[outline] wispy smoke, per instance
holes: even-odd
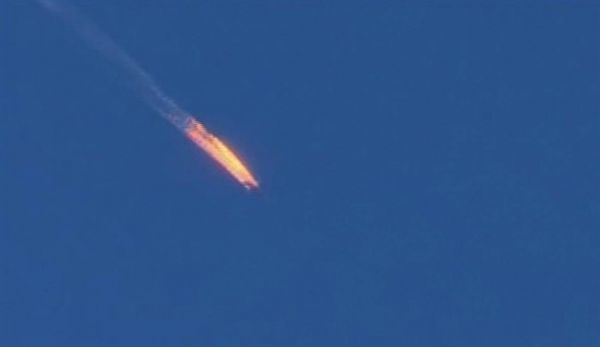
[[[63,2],[52,0],[35,0],[42,6],[59,16],[79,34],[90,47],[99,52],[123,72],[128,76],[127,80],[143,98],[145,102],[160,114],[178,127],[183,130],[185,126],[186,112],[161,90],[157,84],[149,74],[132,58],[111,39],[108,35],[103,32],[92,22],[80,13],[74,8]]]

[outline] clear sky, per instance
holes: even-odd
[[[600,115],[600,5],[593,1],[193,1],[107,1],[71,0],[72,4],[91,18],[146,69],[170,96],[239,151],[261,180],[261,192],[248,193],[171,125],[144,104],[109,63],[57,19],[29,0],[2,0],[0,12],[0,347],[230,346],[416,346],[600,346]]]

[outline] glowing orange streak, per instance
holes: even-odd
[[[228,171],[238,181],[248,190],[258,188],[259,184],[247,168],[234,153],[231,149],[228,148],[225,144],[212,134],[201,124],[191,117],[187,122],[185,130],[186,135],[195,143],[199,146]]]

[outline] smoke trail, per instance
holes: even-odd
[[[248,190],[257,189],[259,184],[250,171],[232,150],[228,147],[216,136],[210,133],[205,127],[179,106],[161,90],[149,74],[144,70],[107,35],[75,9],[57,0],[34,0],[48,10],[57,14],[67,23],[94,49],[99,52],[127,75],[128,80],[143,98],[145,102],[184,133],[191,140],[224,168],[240,183]]]
[[[140,94],[148,105],[180,129],[185,131],[187,113],[182,109],[160,89],[151,76],[144,70],[106,34],[101,31],[96,25],[81,14],[74,8],[64,3],[53,0],[35,0],[41,5],[50,11],[56,13],[69,25],[94,49],[99,52],[115,65],[123,71],[129,78],[128,80],[132,85]]]

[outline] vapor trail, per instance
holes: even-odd
[[[150,75],[144,70],[106,34],[99,29],[96,25],[72,7],[60,1],[54,0],[34,0],[39,4],[57,15],[70,26],[94,49],[103,55],[125,74],[134,88],[143,98],[145,102],[162,116],[173,124],[222,166],[247,189],[253,189],[258,188],[258,182],[233,151],[178,105],[162,91]]]
[[[186,112],[182,109],[160,89],[151,76],[144,70],[106,34],[99,29],[96,25],[85,17],[74,8],[63,2],[52,0],[36,0],[37,2],[50,11],[56,14],[75,30],[84,40],[88,44],[94,49],[103,55],[117,67],[121,69],[129,78],[128,80],[132,85],[141,95],[149,106],[156,110],[157,112],[180,128],[182,127]]]

